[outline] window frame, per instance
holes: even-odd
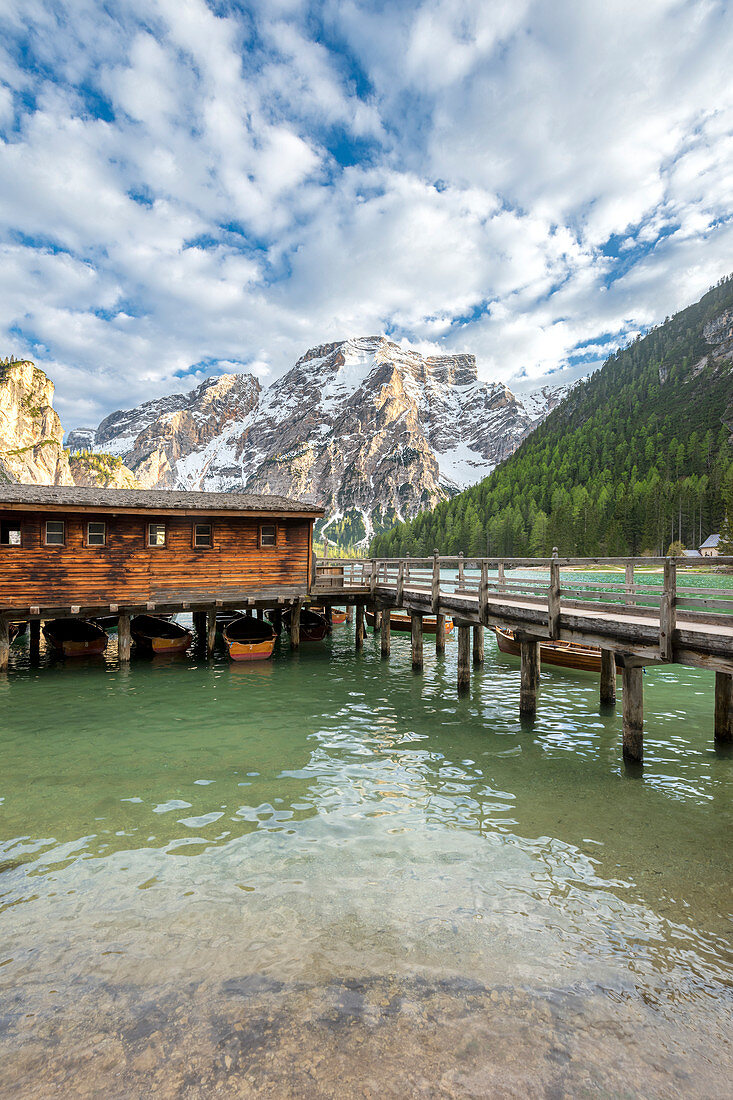
[[[67,527],[66,520],[62,519],[47,519],[44,521],[43,538],[43,543],[46,548],[64,548],[67,543]],[[62,538],[60,542],[54,541],[49,541],[49,533],[48,528],[51,523],[61,525],[62,530],[61,532]]]
[[[168,523],[157,521],[151,521],[146,524],[146,543],[148,549],[154,549],[158,550],[167,548]],[[162,543],[154,542],[156,543],[151,542],[151,528],[157,528],[162,527],[164,532],[164,540]]]
[[[271,523],[260,523],[258,529],[258,549],[277,549],[278,545],[278,524],[275,522]],[[266,542],[268,543],[263,542],[263,528],[272,528],[273,532],[273,543]]]
[[[21,549],[23,544],[23,532],[22,521],[20,520],[0,520],[0,547],[6,547],[10,549]],[[19,542],[6,541],[2,540],[2,532],[3,528],[9,531],[17,531],[19,536]]]
[[[94,549],[105,549],[107,546],[107,521],[96,520],[96,521],[86,521],[85,544],[86,547]],[[94,524],[103,528],[102,532],[103,540],[101,543],[97,542],[90,542],[90,527]]]
[[[192,525],[192,549],[197,550],[208,550],[213,549],[214,544],[213,531],[213,524],[210,522],[194,522]],[[208,542],[205,544],[197,544],[197,528],[204,528],[208,528]]]

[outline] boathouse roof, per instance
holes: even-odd
[[[12,484],[0,484],[0,505],[14,505],[23,507],[56,508],[64,507],[68,509],[170,513],[192,512],[252,514],[266,513],[307,515],[315,517],[323,515],[323,508],[311,502],[296,500],[273,494],[255,494],[133,489],[107,489],[92,487]]]
[[[717,533],[709,536],[707,540],[700,546],[700,549],[715,548],[719,545],[720,537],[719,533]]]

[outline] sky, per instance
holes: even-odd
[[[615,347],[693,301],[733,268],[733,12],[724,0],[414,0],[252,0],[2,0],[0,21],[0,353],[32,358],[52,377],[64,426],[94,425],[111,410],[191,388],[209,374],[251,370],[267,385],[314,344],[380,332],[427,352],[473,352],[482,378],[539,385],[598,363]]]

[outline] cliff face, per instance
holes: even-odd
[[[480,382],[473,355],[425,356],[380,337],[368,337],[322,345],[308,350],[287,373],[264,391],[251,375],[227,375],[207,381],[189,393],[149,402],[133,410],[114,413],[95,429],[81,429],[69,435],[70,448],[89,447],[122,458],[145,486],[275,493],[317,500],[325,505],[330,534],[353,543],[400,518],[410,517],[481,478],[512,451],[549,409],[554,394],[538,395],[530,413],[503,384]]]
[[[106,456],[95,464],[93,455],[81,456],[70,463],[68,454],[63,445],[63,429],[58,415],[52,407],[54,386],[45,374],[30,361],[14,361],[0,365],[0,479],[29,484],[62,485],[93,485],[107,487],[136,487],[138,483],[131,471],[118,460],[110,462]]]

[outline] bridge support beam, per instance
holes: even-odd
[[[209,608],[206,613],[206,650],[207,656],[211,656],[214,651],[216,643],[216,608]]]
[[[616,674],[615,655],[613,651],[603,648],[601,652],[600,697],[600,701],[601,705],[615,706],[616,701]]]
[[[345,609],[346,613],[346,623],[350,625],[353,620],[353,607],[351,604],[347,604]]]
[[[458,653],[457,684],[458,694],[462,695],[470,692],[470,659],[471,637],[471,626],[468,624],[460,624],[458,627]]]
[[[290,636],[291,649],[298,649],[300,644],[300,629],[301,607],[301,603],[297,601],[293,604],[291,613]]]
[[[472,629],[473,631],[473,662],[474,666],[481,666],[484,662],[484,629],[482,624],[474,624]]]
[[[423,667],[423,615],[419,612],[411,612],[412,665],[413,671],[422,671]]]
[[[10,643],[9,636],[9,620],[4,616],[0,616],[0,671],[4,671],[8,668]]]
[[[193,621],[195,633],[195,644],[196,648],[200,654],[205,653],[206,643],[206,631],[207,627],[206,620],[206,612],[198,611],[193,613]]]
[[[445,652],[445,642],[446,638],[445,627],[446,615],[438,613],[436,616],[436,641],[435,645],[436,651],[436,655],[443,655]]]
[[[363,651],[365,630],[365,608],[363,603],[356,603],[355,648],[356,652]]]
[[[30,663],[34,666],[38,664],[40,659],[40,647],[41,625],[40,619],[31,619],[29,623],[29,651]]]
[[[326,620],[328,634],[332,633],[333,625],[333,609],[332,604],[326,603],[324,606],[324,616]]]
[[[383,610],[381,614],[381,656],[384,660],[390,656],[391,641],[390,622],[390,610]]]
[[[623,690],[623,760],[628,763],[641,763],[643,759],[643,667],[639,665],[625,666],[623,670],[622,686]]]
[[[716,672],[715,689],[715,742],[720,743],[733,743],[733,674]]]
[[[377,634],[381,627],[382,614],[380,610],[375,606],[373,614],[373,633]]]
[[[118,657],[120,662],[129,662],[131,654],[131,641],[130,616],[126,614],[120,614],[118,621]]]
[[[521,640],[520,645],[521,660],[520,677],[520,714],[527,715],[534,715],[536,711],[539,688],[540,670],[540,642],[535,640]]]

